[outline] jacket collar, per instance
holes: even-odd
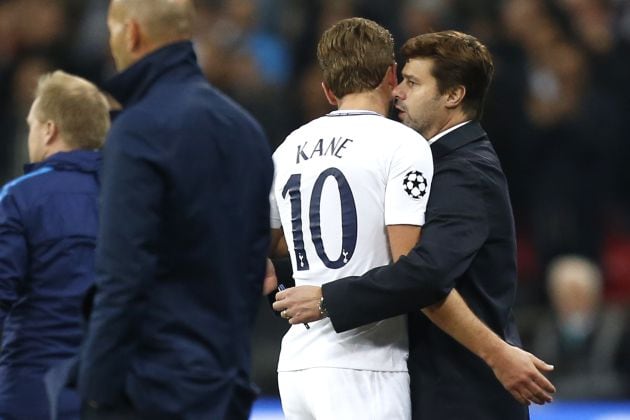
[[[478,121],[473,121],[453,131],[440,138],[439,140],[431,145],[431,148],[434,160],[436,160],[463,146],[472,142],[480,140],[488,136]]]
[[[108,92],[125,107],[133,104],[137,102],[143,97],[154,82],[161,76],[169,70],[173,68],[180,68],[184,63],[193,64],[196,68],[196,56],[191,41],[182,41],[165,46],[152,52],[106,82],[102,88]]]
[[[43,161],[35,163],[31,163],[24,165],[24,173],[26,174],[44,167],[50,167],[59,170],[71,170],[83,172],[91,172],[95,173],[99,171],[101,160],[101,154],[99,151],[89,150],[74,150],[67,152],[59,152],[52,155]]]

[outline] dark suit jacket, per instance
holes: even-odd
[[[323,294],[334,329],[339,332],[382,319],[409,312],[410,355],[409,362],[414,420],[515,420],[528,418],[528,409],[521,405],[502,387],[486,364],[433,324],[420,312],[420,308],[436,303],[447,295],[452,288],[457,289],[477,316],[499,335],[512,344],[520,344],[512,312],[516,289],[516,251],[514,221],[506,181],[496,154],[483,129],[477,122],[471,122],[447,134],[432,145],[435,170],[427,212],[427,222],[423,227],[421,241],[409,254],[390,266],[377,268],[360,277],[342,279],[323,285]]]
[[[116,409],[128,400],[141,417],[155,419],[247,419],[255,393],[250,384],[251,336],[260,298],[269,243],[269,192],[273,171],[270,149],[260,126],[243,109],[208,84],[196,62],[192,43],[180,42],[158,49],[115,77],[106,87],[125,107],[113,123],[105,147],[102,188],[101,225],[96,255],[97,291],[79,368],[79,387],[82,399]]]

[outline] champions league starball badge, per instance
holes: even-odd
[[[423,197],[427,192],[428,184],[426,180],[423,176],[421,172],[417,171],[409,171],[405,176],[403,180],[403,187],[405,191],[411,198],[415,199],[419,199]]]

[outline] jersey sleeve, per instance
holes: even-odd
[[[433,161],[430,147],[424,138],[416,134],[405,138],[394,152],[391,159],[387,179],[385,198],[385,225],[391,225],[403,224],[420,226],[424,224],[426,211],[433,175]]]

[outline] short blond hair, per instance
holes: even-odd
[[[323,73],[324,83],[330,88],[338,99],[348,94],[369,91],[378,87],[384,79],[387,69],[395,63],[393,37],[389,31],[371,20],[360,18],[350,18],[339,21],[323,33],[318,44],[317,55],[320,67]]]
[[[98,149],[102,146],[110,126],[109,106],[105,97],[95,85],[84,79],[61,71],[54,72],[45,74],[39,78],[35,94],[38,103],[34,113],[35,118],[41,122],[51,120],[56,124],[66,144],[73,149]]]

